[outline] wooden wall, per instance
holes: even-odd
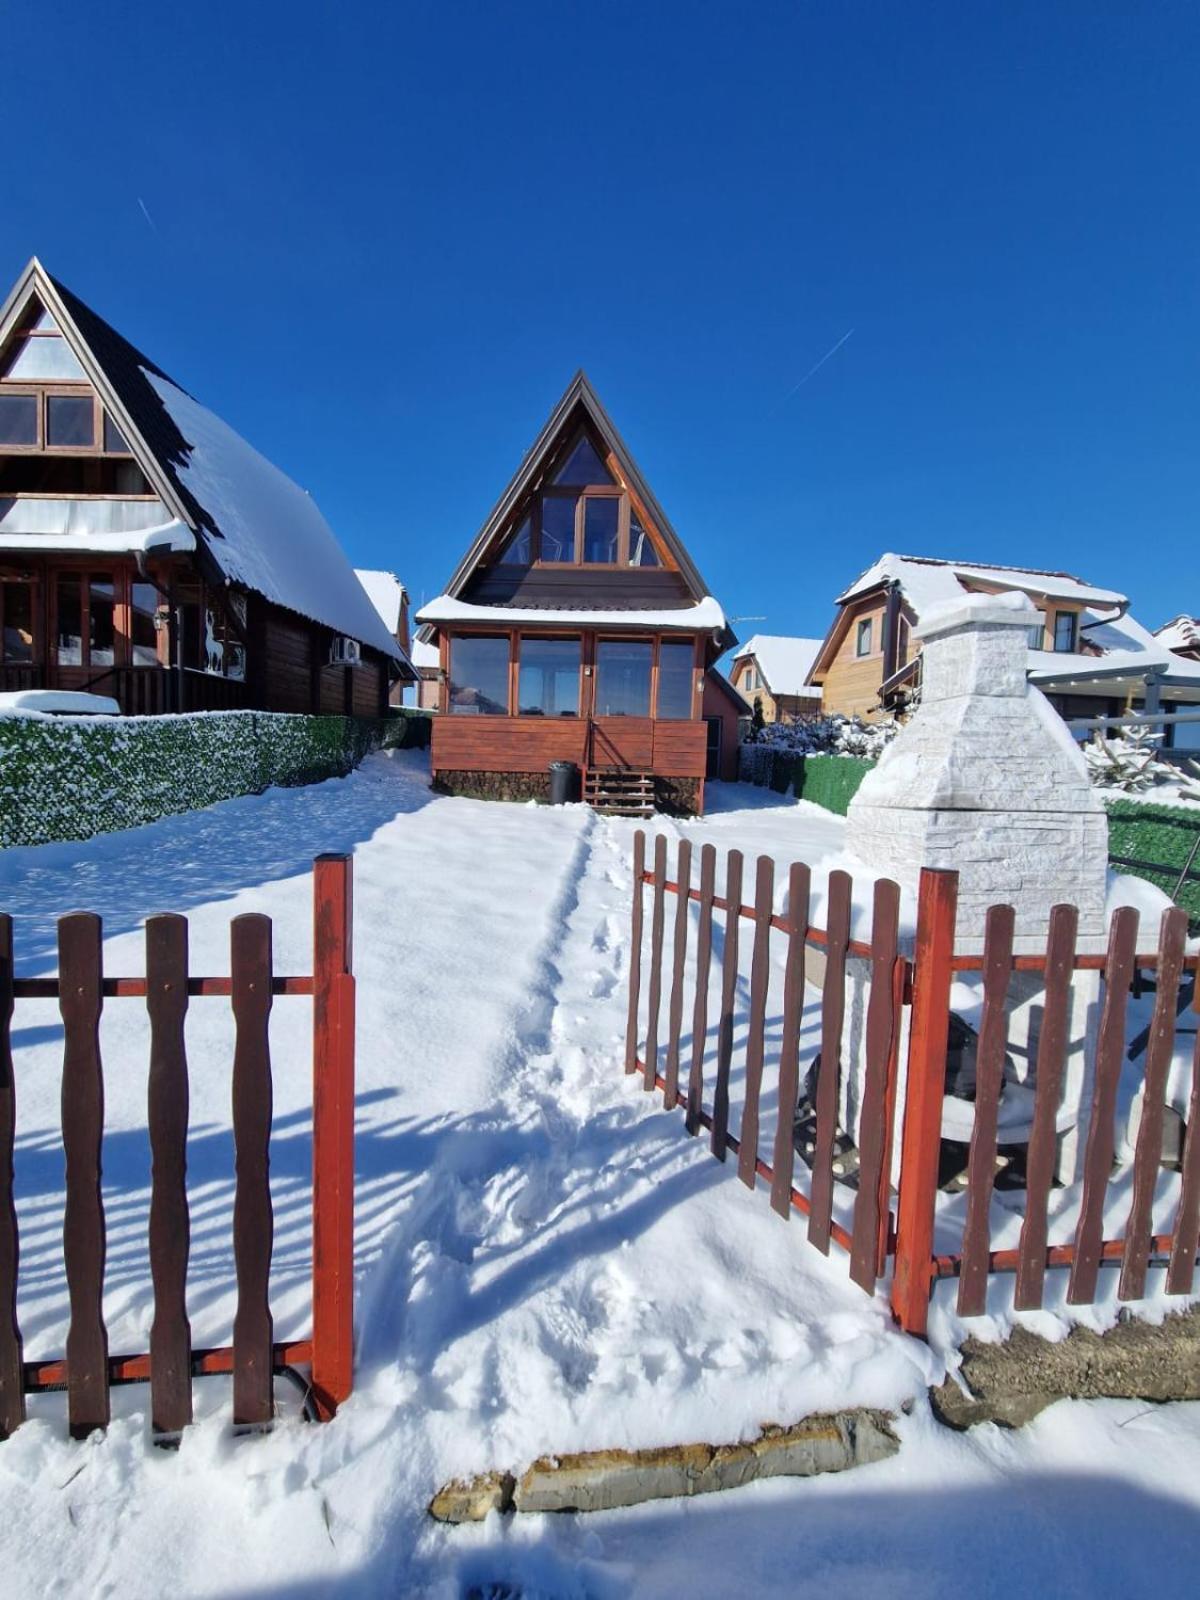
[[[825,673],[821,707],[825,712],[859,716],[869,719],[880,714],[878,693],[883,680],[883,627],[885,602],[874,596],[870,601],[848,606],[849,624],[838,648]],[[868,617],[872,619],[872,649],[865,657],[858,657],[855,652],[858,623]]]
[[[530,717],[468,716],[450,713],[435,718],[432,733],[432,770],[542,773],[553,760],[569,760],[588,765],[588,722],[579,718],[547,719]],[[704,777],[707,732],[703,721],[656,721],[638,718],[599,719],[594,726],[593,766],[621,765],[667,777]]]

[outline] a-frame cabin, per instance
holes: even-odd
[[[446,593],[420,609],[421,638],[439,647],[438,710],[432,741],[433,782],[448,791],[502,798],[541,798],[548,792],[550,762],[571,760],[583,770],[583,797],[600,808],[637,814],[656,807],[686,813],[702,812],[706,770],[711,772],[710,731],[705,719],[709,669],[734,640],[721,609],[655,498],[583,372],[573,379],[450,580]]]
[[[103,697],[127,713],[247,709],[377,715],[386,709],[391,682],[417,678],[405,652],[384,626],[314,500],[43,269],[31,260],[0,311],[0,693],[55,708],[41,691]]]

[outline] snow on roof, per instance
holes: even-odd
[[[165,377],[149,371],[145,375],[189,447],[186,459],[175,464],[174,472],[211,519],[214,531],[204,530],[206,548],[228,581],[257,591],[278,604],[369,645],[394,658],[403,659],[402,651],[383,623],[312,497],[246,442],[234,430]]]
[[[175,519],[153,527],[136,531],[114,532],[65,532],[57,535],[44,533],[5,533],[0,536],[0,550],[63,551],[110,554],[134,554],[155,551],[193,551],[196,547],[196,537],[181,520]]]
[[[418,639],[414,642],[411,652],[411,657],[414,665],[418,670],[425,669],[437,669],[440,665],[440,649],[436,646]]]
[[[1183,614],[1156,630],[1154,636],[1160,643],[1172,651],[1200,649],[1200,620]]]
[[[388,571],[369,569],[355,569],[355,574],[362,585],[388,631],[395,636],[399,628],[405,590],[395,574]]]
[[[687,629],[724,630],[726,622],[722,609],[713,597],[707,596],[693,606],[663,610],[606,610],[521,608],[472,604],[443,594],[422,607],[415,618],[421,625],[460,622],[485,622],[511,625],[536,624],[574,627]]]
[[[803,696],[820,698],[822,690],[807,683],[808,675],[822,644],[823,640],[788,636],[754,635],[732,657],[735,662],[750,656],[755,659],[771,694]]]
[[[1034,682],[1056,682],[1064,679],[1085,680],[1090,674],[1143,676],[1148,673],[1166,674],[1167,678],[1200,684],[1200,663],[1176,656],[1130,614],[1113,618],[1088,610],[1081,620],[1081,637],[1095,644],[1104,653],[1100,656],[1030,649],[1027,655],[1030,675]]]
[[[227,580],[250,588],[277,604],[403,662],[406,658],[365,595],[350,563],[312,498],[218,417],[195,400],[59,281],[50,279],[35,262],[35,289],[41,298],[56,297],[64,315],[56,317],[66,335],[76,338],[121,407],[149,456],[159,484],[200,537],[204,550]]]
[[[888,581],[899,581],[907,600],[919,617],[928,606],[959,596],[967,586],[959,580],[963,578],[1065,600],[1074,600],[1103,609],[1111,609],[1128,603],[1126,595],[1086,584],[1083,580],[1066,573],[983,565],[969,562],[956,562],[886,553],[864,572],[838,598],[839,604]]]

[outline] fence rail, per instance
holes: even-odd
[[[101,918],[85,911],[58,922],[58,974],[52,978],[15,979],[12,920],[0,913],[0,1437],[7,1437],[24,1421],[27,1392],[66,1387],[69,1430],[78,1439],[108,1425],[112,1384],[150,1382],[152,1427],[158,1437],[175,1438],[192,1420],[192,1378],[203,1374],[232,1373],[234,1423],[262,1427],[274,1415],[273,1378],[278,1368],[310,1365],[312,1411],[327,1418],[351,1392],[352,1370],[354,980],[351,967],[352,875],[349,856],[322,856],[314,864],[314,947],[312,975],[275,976],[271,919],[251,912],[231,920],[231,971],[226,977],[195,976],[189,972],[187,918],[169,913],[147,919],[145,977],[104,977]],[[18,1320],[19,1236],[14,1190],[17,1113],[11,1025],[17,999],[56,998],[63,1020],[62,1138],[65,1161],[63,1248],[69,1303],[65,1357],[26,1363]],[[103,1308],[106,1226],[101,1184],[104,1123],[104,1073],[98,1034],[104,999],[145,998],[150,1026],[147,1119],[152,1160],[148,1250],[154,1309],[149,1352],[110,1356]],[[231,1091],[235,1173],[233,1232],[237,1301],[230,1345],[194,1351],[186,1307],[190,1220],[186,1181],[189,1073],[184,1026],[191,997],[229,997],[236,1022]],[[269,1021],[273,1000],[280,996],[313,996],[313,1304],[310,1336],[281,1343],[275,1341],[267,1292],[274,1230],[269,1177],[272,1087]]]
[[[1047,1270],[1069,1268],[1066,1296],[1073,1305],[1095,1301],[1102,1264],[1119,1263],[1118,1299],[1142,1299],[1151,1262],[1165,1261],[1168,1293],[1191,1293],[1200,1243],[1200,1031],[1192,1049],[1177,1183],[1164,1173],[1164,1124],[1172,1074],[1182,1006],[1200,1016],[1200,958],[1186,954],[1187,915],[1175,906],[1163,913],[1156,950],[1138,951],[1139,915],[1130,907],[1114,914],[1105,951],[1080,950],[1076,908],[1053,907],[1044,953],[1015,955],[1013,908],[991,907],[981,953],[956,950],[957,874],[922,871],[911,961],[899,949],[900,890],[887,879],[874,884],[870,940],[852,937],[852,880],[841,870],[829,874],[822,927],[810,921],[811,873],[802,862],[789,866],[786,913],[775,911],[776,866],[766,855],[756,860],[752,898],[743,898],[743,856],[728,852],[720,894],[715,847],[702,847],[696,883],[691,843],[683,840],[672,868],[664,835],[656,836],[649,868],[644,832],[634,838],[631,967],[624,1069],[671,1107],[683,1105],[688,1134],[706,1130],[714,1157],[737,1156],[737,1177],[751,1189],[763,1178],[778,1215],[805,1214],[809,1240],[826,1254],[832,1241],[848,1252],[851,1279],[872,1292],[892,1255],[891,1305],[900,1325],[923,1335],[931,1294],[941,1278],[958,1277],[958,1313],[980,1315],[995,1274],[1014,1272],[1014,1306],[1032,1310],[1045,1304]],[[973,987],[978,1005],[974,1095],[957,1106],[971,1120],[954,1199],[941,1190],[959,1135],[947,1132],[947,1077],[954,984]],[[1155,991],[1143,1064],[1127,1046],[1128,1002],[1146,983]],[[1063,1171],[1063,1128],[1084,1138],[1082,1159],[1071,1174]],[[1100,1016],[1081,1036],[1078,985],[1087,982]],[[1122,1105],[1142,1107],[1127,1157],[1119,1123]],[[1016,1152],[1017,1177],[997,1210],[997,1172]],[[1006,1094],[1030,1107],[1025,1124],[1002,1121]],[[806,990],[820,990],[808,1025],[816,1039],[803,1044]],[[780,1005],[778,1049],[766,1050],[772,1005]],[[1114,1237],[1111,1218],[1128,1188],[1125,1225]],[[893,1156],[900,1089],[905,1105],[898,1162]],[[847,1145],[857,1162],[857,1189],[847,1187]],[[763,1110],[768,1089],[778,1091],[773,1117]],[[848,1028],[849,999],[860,1021]],[[1024,1038],[1013,1037],[1024,1009]]]

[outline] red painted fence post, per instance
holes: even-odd
[[[892,1288],[892,1311],[904,1330],[919,1336],[925,1335],[933,1273],[933,1237],[945,1078],[958,880],[956,871],[923,868],[920,878],[914,964],[912,1021],[909,1048],[897,1207],[898,1213],[896,1254]]]
[[[355,983],[352,974],[352,861],[350,855],[321,855],[314,863],[313,1136],[313,1288],[312,1389],[318,1413],[327,1421],[351,1392],[353,1373]]]

